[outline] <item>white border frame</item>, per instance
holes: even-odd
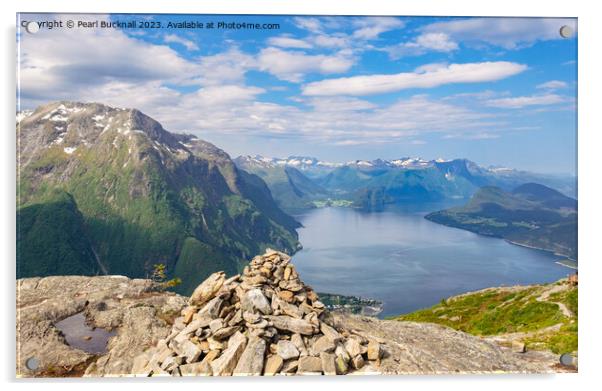
[[[14,131],[15,83],[15,12],[191,13],[346,15],[514,16],[579,17],[579,129],[578,133],[579,201],[580,216],[579,220],[580,286],[581,325],[579,335],[579,374],[556,375],[442,376],[364,377],[345,377],[314,379],[201,379],[142,381],[138,385],[154,390],[162,390],[171,386],[191,388],[201,387],[258,389],[285,388],[289,391],[314,387],[339,387],[363,389],[373,384],[377,387],[390,389],[407,388],[418,389],[507,390],[511,387],[531,387],[568,390],[586,386],[594,382],[602,372],[599,368],[601,341],[600,332],[602,319],[599,300],[602,296],[598,290],[602,259],[596,258],[596,245],[602,233],[598,227],[602,219],[599,206],[602,201],[602,177],[599,173],[602,168],[600,134],[602,127],[599,107],[602,101],[599,73],[602,69],[599,40],[602,36],[602,21],[593,1],[559,1],[531,2],[523,0],[480,1],[466,0],[423,0],[419,1],[365,0],[327,0],[298,2],[278,0],[211,0],[194,3],[184,0],[144,2],[117,0],[92,1],[78,0],[23,0],[9,4],[6,0],[1,3],[3,53],[2,72],[4,91],[2,95],[2,116],[5,129],[2,133],[2,180],[8,182],[3,184],[2,201],[2,243],[4,271],[4,292],[1,309],[5,315],[1,327],[7,342],[0,363],[4,380],[9,385],[36,389],[40,387],[105,389],[109,387],[130,387],[138,380],[118,381],[114,379],[90,380],[84,384],[82,380],[14,380],[15,328],[14,324],[15,304],[14,276],[15,244],[15,135]]]

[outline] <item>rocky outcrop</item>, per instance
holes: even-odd
[[[21,279],[17,281],[17,311],[16,334],[17,338],[16,367],[17,376],[23,377],[36,376],[81,376],[85,374],[95,376],[124,375],[131,371],[134,358],[148,348],[155,345],[170,332],[173,319],[186,304],[186,298],[170,293],[156,291],[153,281],[115,276],[84,277],[80,276],[62,276],[54,277]],[[116,335],[109,340],[106,353],[99,356],[69,346],[64,336],[56,326],[59,321],[82,312],[93,326],[116,330]],[[40,366],[32,372],[25,363],[31,358],[35,358]]]
[[[210,376],[284,375],[489,373],[496,372],[556,372],[557,356],[540,352],[517,353],[486,340],[442,326],[432,324],[384,320],[327,311],[316,293],[301,281],[289,256],[270,250],[263,255],[255,257],[241,274],[229,278],[218,271],[197,287],[190,298],[156,290],[150,280],[131,280],[124,277],[51,277],[18,280],[17,289],[17,375],[22,376]],[[116,335],[109,340],[105,354],[90,354],[70,346],[55,325],[60,320],[83,311],[91,325],[116,330]],[[28,369],[24,363],[32,356],[39,360],[40,368],[34,371]]]

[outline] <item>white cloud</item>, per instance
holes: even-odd
[[[294,20],[295,25],[299,28],[315,33],[322,31],[322,24],[318,18],[312,17],[295,17]]]
[[[275,46],[286,48],[296,48],[305,49],[312,48],[312,45],[304,40],[300,39],[293,38],[288,36],[280,36],[276,37],[272,37],[268,40],[268,44]]]
[[[121,31],[112,29],[84,29],[76,35],[69,31],[57,29],[39,31],[36,35],[27,34],[20,37],[20,56],[19,60],[20,74],[20,94],[22,99],[36,99],[40,101],[80,95],[82,90],[88,89],[93,90],[106,85],[129,84],[136,85],[148,82],[158,82],[180,84],[194,83],[191,77],[199,71],[196,65],[182,58],[173,50],[167,46],[151,44],[125,35]],[[61,15],[54,15],[56,20],[66,17]],[[107,19],[102,16],[94,16],[95,19]]]
[[[179,36],[174,34],[168,34],[163,37],[164,42],[169,43],[177,43],[184,46],[185,47],[189,50],[191,51],[195,51],[199,50],[199,48],[196,43],[188,39]]]
[[[391,74],[387,75],[383,74],[332,79],[324,80],[307,84],[303,88],[303,95],[327,96],[332,95],[366,95],[392,92],[412,88],[432,88],[447,84],[462,83],[473,83],[499,80],[522,72],[527,69],[526,65],[510,62],[500,61],[498,62],[489,62],[458,64],[453,64],[445,66],[438,64],[434,67],[422,66],[414,72]]]
[[[392,30],[403,28],[405,24],[402,20],[392,17],[363,17],[361,18],[354,19],[353,25],[357,28],[353,33],[353,37],[359,39],[369,40],[377,38],[381,33]]]
[[[219,86],[211,86],[202,88],[192,95],[187,95],[186,100],[194,102],[194,105],[198,105],[202,107],[208,107],[221,106],[235,104],[256,99],[257,95],[264,93],[264,89],[256,87],[251,87],[236,85],[223,85]]]
[[[538,41],[562,39],[558,30],[564,25],[572,26],[573,30],[577,31],[576,19],[546,18],[471,18],[434,23],[426,26],[421,31],[432,33],[445,33],[455,40],[473,44],[484,43],[502,47],[506,49],[514,49],[531,45]]]
[[[348,36],[344,34],[328,35],[322,34],[317,35],[312,37],[313,43],[318,46],[328,48],[342,48],[350,46],[350,40]]]
[[[568,87],[568,85],[566,82],[557,80],[553,80],[537,85],[537,87],[535,88],[549,90],[563,89]]]
[[[347,52],[340,52],[334,55],[309,55],[299,51],[286,51],[276,48],[270,47],[261,50],[257,57],[258,69],[269,72],[282,80],[293,82],[298,82],[302,81],[303,75],[310,72],[325,74],[341,73],[349,70],[354,63],[354,59]]]
[[[529,106],[537,106],[552,105],[567,102],[567,98],[556,94],[545,94],[543,95],[537,95],[516,97],[495,99],[486,101],[486,105],[492,107],[513,109],[517,109]]]
[[[382,49],[388,53],[391,58],[396,59],[406,56],[416,56],[424,54],[431,51],[442,52],[447,53],[458,49],[458,44],[450,39],[449,35],[442,33],[423,33],[416,37],[414,41],[399,43],[401,44],[386,47]]]
[[[256,59],[252,56],[241,51],[235,47],[214,55],[199,57],[198,62],[199,69],[195,80],[204,85],[215,85],[239,83],[244,82],[244,77],[247,71],[257,67]]]

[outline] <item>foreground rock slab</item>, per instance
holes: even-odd
[[[17,281],[17,331],[16,374],[20,377],[45,376],[119,376],[130,375],[137,356],[169,334],[172,327],[171,322],[186,305],[186,298],[168,292],[156,292],[153,281],[141,279],[130,279],[120,276],[101,276],[93,277],[71,276],[21,279]],[[82,312],[93,326],[115,330],[117,334],[109,339],[105,354],[93,354],[68,346],[64,336],[54,325],[61,320]],[[27,368],[26,361],[32,357],[38,359],[39,367],[35,372]]]
[[[222,272],[215,273],[199,285],[191,299],[167,292],[157,292],[152,281],[131,279],[119,276],[30,278],[17,281],[17,376],[187,376],[364,375],[490,373],[545,373],[558,371],[556,354],[541,352],[516,353],[487,340],[441,326],[430,324],[382,320],[354,315],[328,312],[316,293],[300,279],[289,256],[270,250],[252,259],[241,275],[228,277]],[[104,353],[92,354],[70,347],[55,325],[58,321],[81,312],[93,326],[116,330],[116,335],[111,338]],[[40,361],[40,369],[33,371],[26,368],[25,361],[34,356]]]

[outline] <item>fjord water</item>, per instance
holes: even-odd
[[[461,293],[494,286],[553,282],[568,275],[571,270],[555,263],[560,258],[550,253],[509,244],[505,240],[482,236],[466,231],[437,224],[424,219],[425,213],[438,207],[425,205],[421,208],[410,208],[384,211],[379,213],[367,213],[348,208],[323,208],[311,210],[295,217],[305,226],[298,231],[304,248],[294,256],[294,262],[304,281],[319,292],[336,293],[377,299],[385,303],[381,317],[405,313],[434,305],[444,298]]]

